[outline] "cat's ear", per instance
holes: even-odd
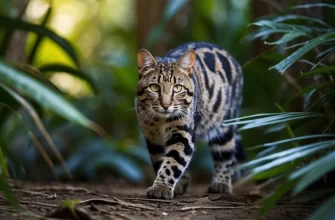
[[[186,70],[190,77],[193,72],[193,68],[195,64],[196,55],[194,50],[188,50],[179,58],[177,62],[177,66],[182,69]]]
[[[148,51],[144,49],[140,49],[137,54],[137,61],[139,69],[143,67],[149,67],[157,64],[156,63],[156,62],[154,58]]]

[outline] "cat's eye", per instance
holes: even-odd
[[[158,92],[160,88],[159,85],[155,84],[150,84],[150,86],[149,86],[152,91],[154,92]]]
[[[182,90],[182,86],[180,85],[175,85],[173,89],[175,93],[176,92],[180,92]]]

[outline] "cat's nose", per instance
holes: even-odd
[[[170,104],[161,104],[164,109],[167,110],[170,106]]]

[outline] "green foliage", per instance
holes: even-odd
[[[101,1],[98,5],[90,1],[53,1],[52,7],[46,3],[45,11],[37,17],[28,6],[20,15],[10,1],[0,1],[0,40],[1,44],[0,81],[5,87],[0,87],[0,133],[8,145],[1,144],[0,160],[1,172],[17,178],[35,180],[53,180],[59,176],[63,179],[68,178],[55,154],[46,146],[44,152],[31,146],[45,146],[49,144],[31,116],[5,88],[9,88],[31,106],[57,148],[65,157],[65,163],[74,178],[82,180],[99,181],[105,172],[139,184],[147,173],[142,169],[151,164],[137,125],[133,102],[137,78],[135,53],[138,49],[135,38],[137,31],[134,26],[133,1]],[[290,193],[296,197],[328,172],[335,169],[332,164],[325,167],[334,157],[334,99],[334,84],[332,80],[335,67],[331,57],[335,50],[334,21],[293,14],[294,9],[320,7],[333,11],[335,5],[325,4],[294,5],[298,1],[291,1],[290,10],[277,15],[263,17],[249,25],[258,29],[249,36],[250,28],[246,28],[249,22],[251,1],[230,1],[212,0],[176,1],[170,0],[146,41],[146,47],[160,44],[172,47],[187,41],[208,41],[220,45],[237,58],[243,65],[245,81],[242,114],[246,116],[226,121],[227,125],[241,125],[240,129],[251,160],[241,167],[250,170],[245,180],[256,179],[266,179],[265,185],[271,183],[279,186],[264,200],[260,215],[266,213],[283,195]],[[22,30],[29,34],[26,49],[29,66],[10,63],[4,59],[14,30]],[[206,146],[201,146],[196,150],[197,172],[208,172],[212,165]],[[274,47],[251,61],[251,42],[245,41],[251,39],[259,39]],[[165,29],[183,7],[192,7],[192,19],[185,21],[182,15],[177,19],[175,33],[166,36]],[[332,218],[333,196],[315,212],[311,219]],[[88,126],[103,136],[108,136],[98,127],[92,121],[102,126],[113,137],[109,139],[98,138],[87,129],[76,125]],[[14,201],[5,179],[0,177],[0,189],[10,201]],[[64,25],[58,19],[73,17],[71,30]],[[80,8],[83,15],[73,14],[73,8]],[[54,165],[56,177],[49,171]],[[22,21],[22,13],[29,19]],[[312,197],[317,198],[325,192]]]
[[[11,0],[4,0],[0,2],[0,13],[1,15],[5,14],[6,15],[13,15],[15,11],[15,8]]]
[[[42,36],[47,37],[53,41],[66,52],[66,53],[72,60],[75,65],[79,66],[79,62],[76,53],[73,48],[71,44],[65,39],[61,37],[54,32],[40,25],[37,25],[22,21],[22,20],[7,18],[9,17],[0,17],[0,26],[4,27],[10,30],[13,29],[18,29],[35,33],[39,36]]]
[[[240,130],[260,128],[266,126],[265,134],[283,132],[284,123],[290,126],[290,138],[286,138],[259,145],[248,149],[254,151],[259,151],[255,158],[236,169],[248,169],[248,175],[241,181],[244,182],[253,179],[262,179],[269,183],[277,185],[271,194],[264,199],[259,215],[260,218],[271,209],[282,196],[290,192],[291,196],[300,196],[308,188],[330,172],[335,170],[335,165],[331,164],[335,157],[335,134],[331,133],[335,114],[334,110],[335,91],[333,85],[332,74],[334,70],[334,62],[327,62],[325,58],[334,52],[335,40],[335,29],[329,24],[322,20],[291,14],[275,16],[252,23],[260,28],[251,38],[261,38],[265,41],[281,34],[280,40],[265,43],[272,45],[277,45],[281,48],[293,50],[290,55],[281,60],[276,60],[278,63],[268,69],[274,69],[281,73],[292,76],[292,82],[296,85],[303,83],[306,79],[314,81],[303,86],[295,93],[283,100],[286,109],[292,101],[303,97],[303,112],[266,113],[246,116],[226,121],[226,125],[243,125]],[[334,197],[330,197],[309,219],[334,219]],[[304,72],[295,73],[295,67],[299,61],[313,65],[311,69]],[[324,4],[295,5],[293,8],[325,7],[334,8],[334,5]],[[318,125],[320,133],[306,134],[306,125]],[[300,125],[304,125],[305,129],[302,136],[296,136],[295,133],[301,133]],[[312,54],[311,51],[317,49],[317,54]],[[319,59],[316,64],[313,63],[315,59]],[[284,52],[280,50],[272,53]]]
[[[64,201],[60,204],[59,205],[58,209],[63,210],[61,209],[65,209],[69,210],[74,217],[76,219],[80,219],[76,212],[75,207],[77,205],[80,203],[80,200],[66,200]]]
[[[60,94],[56,91],[52,90],[47,86],[39,81],[35,79],[28,74],[14,68],[3,61],[0,60],[0,78],[1,82],[15,89],[22,94],[31,99],[39,103],[44,107],[52,110],[70,121],[74,122],[89,128],[92,127],[92,122],[88,119],[75,108]]]
[[[274,68],[277,70],[281,73],[283,73],[292,65],[299,59],[308,52],[312,49],[321,44],[328,43],[326,42],[334,41],[335,37],[335,32],[333,31],[334,32],[326,33],[318,37],[308,41],[308,43],[307,43],[289,56],[285,59],[276,65],[270,68]]]
[[[65,72],[77,77],[85,81],[91,86],[93,91],[96,93],[98,92],[98,89],[95,84],[93,80],[86,74],[79,70],[66,65],[61,64],[57,63],[51,63],[47,65],[45,65],[39,68],[40,71],[46,74],[46,73],[51,72]]]
[[[64,171],[70,179],[72,176],[64,162],[64,160],[51,136],[47,130],[51,130],[50,124],[45,128],[46,121],[41,119],[40,116],[45,116],[42,118],[52,120],[55,118],[59,121],[52,126],[60,126],[57,123],[61,122],[61,126],[65,124],[64,119],[92,130],[99,134],[100,136],[108,138],[107,133],[99,126],[93,122],[85,115],[74,106],[74,99],[71,100],[54,85],[44,74],[47,72],[65,72],[85,81],[97,93],[97,87],[94,80],[79,69],[79,60],[73,46],[70,42],[53,31],[46,27],[51,14],[51,7],[49,7],[40,25],[21,20],[21,15],[16,19],[6,16],[0,17],[0,28],[2,39],[1,54],[4,56],[8,51],[8,46],[14,30],[22,30],[37,35],[28,59],[29,63],[33,63],[42,45],[44,39],[52,40],[72,61],[76,67],[69,66],[59,63],[44,63],[39,72],[36,67],[18,63],[13,65],[1,58],[0,63],[0,133],[7,143],[11,143],[20,137],[21,132],[26,132],[25,136],[30,137],[32,142],[35,146],[34,150],[40,153],[45,161],[41,162],[49,164],[49,169],[54,170],[54,164],[48,154],[50,154],[49,149],[44,149],[44,139],[51,148],[53,153],[65,169],[57,169],[60,176]],[[0,189],[11,204],[17,204],[10,191],[5,179],[8,175],[9,170],[7,166],[10,166],[11,175],[15,176],[18,171],[23,178],[30,166],[24,167],[25,160],[30,160],[33,158],[25,156],[26,151],[13,152],[5,144],[1,144],[0,159],[0,168],[1,172],[0,181]],[[117,151],[105,155],[103,149],[107,148],[102,138],[100,144],[105,147],[99,148],[101,157],[96,157],[94,163],[88,164],[89,175],[93,175],[96,169],[101,167],[105,168],[106,163],[113,168],[118,167],[121,163],[125,170],[120,170],[120,174],[127,176],[133,181],[139,181],[142,177],[141,172],[135,163],[127,158],[128,153],[125,150],[123,156]],[[24,126],[18,126],[15,117],[18,114],[20,118],[20,123],[24,122]],[[9,6],[6,2],[1,2],[0,9]],[[50,179],[50,173],[49,170],[42,175]],[[107,160],[107,155],[109,160],[113,157],[117,158],[111,162]],[[23,158],[19,161],[20,153],[23,154]],[[87,164],[85,160],[81,164]],[[46,76],[52,76],[52,73]],[[57,174],[56,176],[52,178],[58,178]],[[71,156],[68,161],[70,162]]]
[[[151,49],[151,48],[156,41],[163,35],[164,30],[168,23],[178,12],[184,6],[190,1],[188,0],[181,0],[177,1],[173,0],[169,0],[167,4],[164,11],[163,15],[162,15],[160,20],[156,26],[155,25],[153,29],[151,32],[148,37],[146,44],[145,43],[146,48]]]
[[[330,199],[323,203],[319,209],[310,217],[307,219],[311,220],[326,219],[334,219],[335,217],[334,206],[335,200],[335,196],[332,196]]]
[[[5,178],[9,177],[8,173],[8,169],[7,160],[4,153],[2,149],[2,144],[0,144],[0,176],[4,178]]]
[[[151,161],[145,151],[136,151],[136,147],[133,147],[128,150],[123,147],[121,148],[116,146],[118,143],[106,143],[99,139],[88,139],[90,140],[81,143],[81,146],[76,149],[67,160],[67,164],[69,169],[71,173],[75,173],[78,175],[82,175],[86,176],[91,181],[96,181],[100,179],[99,176],[98,171],[102,169],[105,171],[109,170],[114,174],[122,177],[134,183],[139,183],[142,179],[143,175],[143,170],[140,170],[139,163],[148,163]],[[59,169],[59,174],[64,175],[63,170]],[[137,162],[133,159],[134,157],[140,159]]]
[[[2,192],[7,200],[12,206],[16,207],[18,206],[18,202],[17,201],[13,196],[9,186],[8,185],[5,179],[9,177],[8,172],[7,158],[5,154],[6,143],[0,139],[0,192]]]

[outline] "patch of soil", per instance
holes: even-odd
[[[173,200],[150,200],[145,197],[146,189],[141,187],[134,187],[127,185],[122,186],[86,184],[35,183],[15,182],[10,183],[12,187],[15,197],[20,201],[20,210],[16,210],[9,206],[2,196],[0,199],[0,219],[8,220],[17,219],[27,220],[34,219],[54,219],[58,218],[67,219],[75,219],[72,214],[76,211],[75,215],[81,219],[152,219],[190,219],[194,220],[207,219],[228,219],[249,220],[256,219],[260,207],[259,202],[262,197],[259,193],[251,193],[253,187],[244,187],[244,189],[237,189],[233,196],[206,193],[207,185],[201,185],[191,186],[189,192],[182,196],[178,197]],[[318,204],[310,203],[290,203],[284,199],[267,215],[262,219],[277,220],[306,219]],[[60,210],[59,205],[68,200],[77,200],[73,210]]]

